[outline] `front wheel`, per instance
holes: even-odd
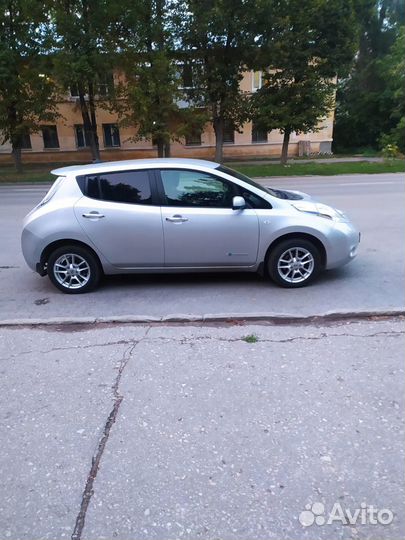
[[[322,267],[321,256],[318,249],[312,242],[302,239],[292,239],[281,242],[273,249],[269,255],[267,262],[267,268],[271,279],[279,285],[286,288],[296,288],[305,286],[315,279]]]
[[[57,249],[49,256],[47,267],[47,273],[52,283],[61,291],[68,294],[76,294],[88,292],[94,289],[98,284],[101,274],[99,263],[91,251],[81,246],[68,245]]]

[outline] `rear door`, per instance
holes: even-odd
[[[86,234],[98,249],[111,264],[122,268],[164,266],[163,232],[160,207],[156,199],[156,191],[154,175],[146,170],[101,173],[79,177],[78,181],[84,195],[75,205],[75,215]]]
[[[201,267],[250,266],[256,264],[259,239],[259,226],[257,214],[254,209],[232,210],[232,200],[234,195],[239,194],[233,183],[210,173],[188,169],[161,169],[159,187],[163,201],[162,214],[165,248],[165,265],[173,267]]]

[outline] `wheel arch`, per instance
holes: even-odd
[[[95,258],[98,263],[100,271],[103,272],[103,266],[101,262],[100,258],[96,251],[90,246],[84,242],[78,240],[66,238],[67,239],[62,239],[56,240],[47,245],[43,250],[41,254],[40,261],[41,268],[45,268],[51,253],[57,249],[66,245],[71,245],[81,247],[90,251]]]
[[[327,254],[325,246],[321,240],[315,236],[309,233],[301,232],[291,232],[278,237],[271,243],[267,249],[264,260],[265,266],[267,265],[267,261],[272,250],[278,245],[282,242],[293,239],[299,239],[306,240],[312,242],[317,249],[318,249],[321,256],[321,260],[322,268],[326,268],[327,258]]]

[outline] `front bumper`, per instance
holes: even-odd
[[[350,262],[357,256],[361,235],[359,231],[349,222],[339,222],[335,224],[334,230],[331,236],[329,245],[330,247],[328,251],[326,268],[329,269],[340,267]]]

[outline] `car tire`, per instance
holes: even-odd
[[[79,294],[89,292],[96,288],[100,280],[102,274],[99,262],[95,255],[88,249],[84,247],[75,245],[67,245],[56,249],[49,257],[47,264],[47,272],[50,280],[58,289],[67,294]]]
[[[297,288],[305,286],[312,282],[316,278],[320,272],[322,267],[322,260],[319,250],[311,241],[299,238],[295,239],[292,238],[281,242],[272,249],[267,259],[267,268],[270,278],[277,284],[282,287],[289,288]]]

